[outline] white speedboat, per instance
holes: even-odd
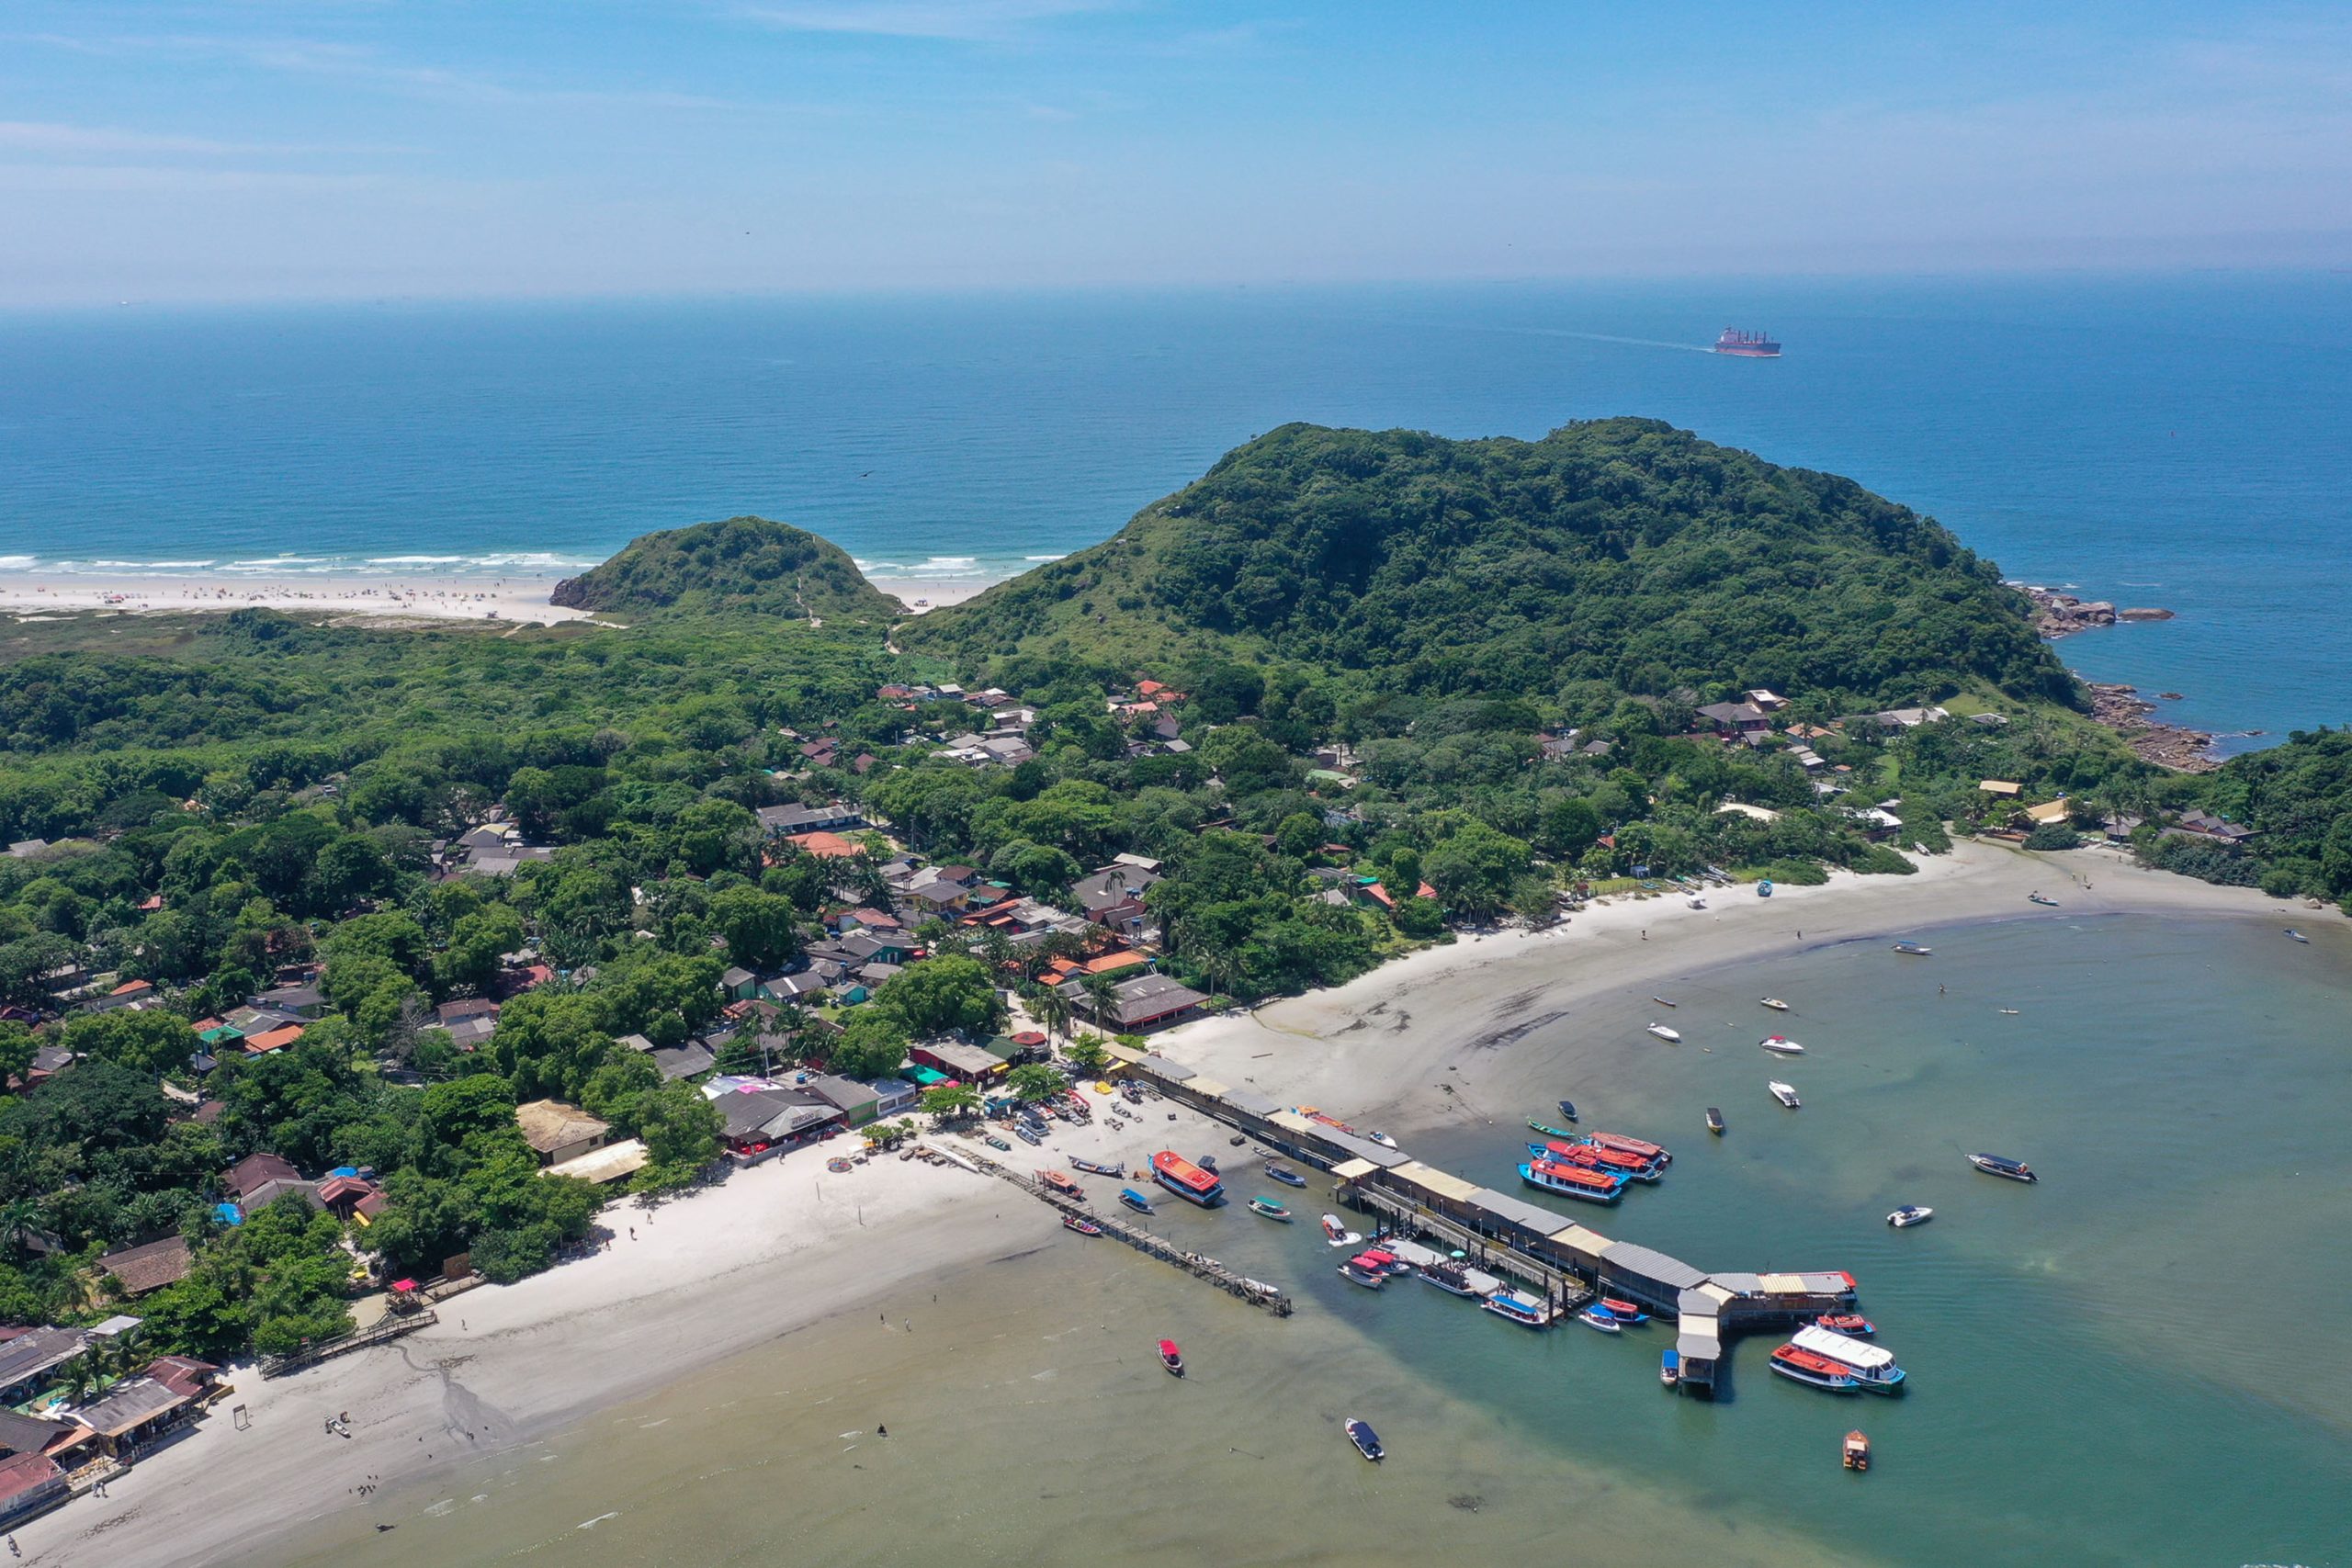
[[[1780,998],[1768,997],[1760,999],[1760,1005],[1770,1010],[1783,1012],[1791,1010],[1790,1004]]]
[[[1374,1130],[1365,1134],[1368,1140],[1388,1149],[1395,1150],[1398,1148],[1396,1142],[1385,1133]]]
[[[1772,1053],[1784,1055],[1800,1055],[1804,1054],[1805,1048],[1800,1043],[1785,1036],[1773,1035],[1759,1042],[1760,1048]]]
[[[1906,1204],[1897,1208],[1887,1216],[1886,1224],[1895,1228],[1907,1228],[1926,1222],[1933,1217],[1934,1210],[1928,1206]]]
[[[1646,1026],[1646,1032],[1668,1043],[1681,1043],[1682,1037],[1679,1032],[1666,1025],[1654,1021]]]
[[[1796,1109],[1800,1107],[1801,1101],[1796,1089],[1790,1084],[1777,1080],[1768,1081],[1768,1088],[1772,1097],[1786,1108]]]

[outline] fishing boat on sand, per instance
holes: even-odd
[[[1803,1055],[1805,1050],[1803,1044],[1782,1035],[1773,1035],[1759,1041],[1759,1046],[1766,1051],[1783,1055]]]
[[[2038,1182],[2038,1178],[2029,1166],[2019,1161],[1991,1154],[1974,1153],[1966,1156],[1967,1161],[1981,1171],[2013,1180],[2028,1183]]]
[[[2057,907],[2057,901],[2036,891],[2029,895],[2029,902],[2044,907]]]
[[[1376,1434],[1366,1423],[1359,1419],[1350,1418],[1345,1422],[1344,1430],[1349,1439],[1366,1461],[1377,1462],[1385,1458],[1385,1450]]]
[[[2286,928],[2283,932],[2286,936],[2299,943],[2308,944],[2310,941],[2309,937],[2297,929]]]
[[[1083,1235],[1097,1236],[1102,1234],[1101,1226],[1079,1215],[1065,1213],[1062,1217],[1062,1226]]]
[[[1221,1181],[1216,1171],[1183,1158],[1172,1151],[1163,1150],[1154,1154],[1151,1160],[1153,1179],[1164,1189],[1200,1207],[1212,1208],[1221,1205],[1226,1197]]]
[[[1076,1180],[1062,1172],[1051,1170],[1041,1170],[1036,1173],[1041,1183],[1051,1191],[1069,1197],[1080,1198],[1084,1197],[1084,1190]]]
[[[1119,1194],[1119,1201],[1133,1211],[1150,1215],[1154,1211],[1148,1198],[1132,1188],[1124,1188]]]
[[[1295,1188],[1305,1188],[1307,1184],[1307,1179],[1298,1173],[1278,1164],[1270,1162],[1263,1167],[1264,1174],[1277,1182]]]
[[[1768,997],[1760,999],[1760,1005],[1770,1010],[1785,1012],[1791,1010],[1790,1004],[1780,998]]]
[[[1653,1021],[1646,1026],[1645,1032],[1654,1036],[1668,1043],[1680,1043],[1682,1037],[1679,1032],[1659,1022]]]
[[[1119,1177],[1125,1174],[1123,1168],[1115,1164],[1107,1164],[1071,1157],[1069,1164],[1077,1169],[1088,1173],[1109,1177]]]
[[[1725,1129],[1724,1118],[1718,1108],[1711,1106],[1706,1109],[1705,1120],[1709,1132],[1715,1135],[1722,1135]]]
[[[1573,1101],[1562,1100],[1556,1102],[1559,1110],[1564,1118],[1571,1122],[1578,1120],[1578,1114]]]
[[[1935,1211],[1930,1207],[1921,1205],[1906,1204],[1899,1207],[1888,1214],[1886,1224],[1895,1228],[1906,1228],[1924,1223],[1932,1218]]]
[[[1250,1210],[1262,1217],[1289,1224],[1295,1216],[1283,1204],[1262,1196],[1254,1196],[1249,1200]]]
[[[1012,1145],[1000,1137],[991,1134],[985,1137],[983,1141],[988,1146],[1002,1152],[1011,1152]]]
[[[1162,1339],[1157,1342],[1157,1350],[1164,1369],[1172,1375],[1181,1379],[1186,1374],[1180,1347],[1173,1340]]]
[[[1773,1098],[1785,1107],[1793,1110],[1801,1107],[1801,1100],[1793,1086],[1779,1080],[1770,1080],[1767,1088]]]

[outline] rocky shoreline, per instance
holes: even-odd
[[[2033,621],[2038,633],[2050,641],[2075,633],[2112,626],[2120,622],[2160,621],[2175,618],[2173,610],[2151,607],[2118,607],[2110,601],[2086,601],[2077,596],[2034,585],[2012,583],[2033,604]]]
[[[2092,718],[2118,733],[2135,754],[2162,767],[2186,773],[2209,773],[2221,767],[2221,760],[2211,753],[2212,735],[2150,718],[2156,710],[2155,704],[2139,695],[2136,688],[2126,684],[2085,682],[2093,699]]]

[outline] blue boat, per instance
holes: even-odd
[[[1566,1120],[1573,1122],[1579,1119],[1574,1103],[1566,1100],[1562,1100],[1556,1102],[1560,1111]]]
[[[1679,1382],[1679,1350],[1668,1348],[1662,1354],[1660,1378],[1662,1384],[1670,1389],[1677,1387]]]
[[[1578,1168],[1522,1163],[1517,1168],[1524,1183],[1545,1191],[1594,1202],[1613,1203],[1621,1198],[1625,1182],[1623,1176],[1610,1176]]]
[[[1123,1204],[1136,1212],[1148,1214],[1154,1213],[1150,1201],[1143,1194],[1131,1188],[1121,1189],[1119,1200]]]
[[[1264,1174],[1274,1180],[1292,1187],[1303,1189],[1308,1185],[1307,1179],[1298,1173],[1278,1164],[1270,1162],[1263,1167]]]

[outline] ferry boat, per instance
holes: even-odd
[[[1999,1156],[1983,1153],[1966,1155],[1967,1161],[1981,1171],[2021,1182],[2033,1183],[2038,1181],[2038,1178],[2029,1166],[2022,1162]]]
[[[1263,1173],[1271,1179],[1284,1185],[1302,1189],[1307,1186],[1307,1179],[1298,1173],[1278,1164],[1270,1162],[1263,1167]]]
[[[1073,1157],[1069,1163],[1078,1170],[1107,1177],[1119,1177],[1126,1174],[1120,1165],[1101,1163]]]
[[[1376,1434],[1366,1423],[1359,1419],[1350,1418],[1345,1422],[1344,1430],[1350,1440],[1366,1461],[1376,1462],[1385,1458],[1385,1450]]]
[[[1336,1215],[1327,1213],[1321,1216],[1321,1224],[1329,1245],[1335,1247],[1355,1245],[1363,1240],[1362,1235],[1346,1229]]]
[[[1914,942],[1904,941],[1893,943],[1893,951],[1899,954],[1917,956],[1932,955],[1932,948]]]
[[[1785,1012],[1791,1010],[1790,1005],[1784,1000],[1775,998],[1760,998],[1760,1005],[1770,1010]]]
[[[1777,1374],[1833,1393],[1850,1393],[1860,1392],[1860,1384],[1852,1371],[1841,1362],[1791,1343],[1773,1350],[1770,1362],[1770,1370]]]
[[[1595,1330],[1613,1335],[1622,1332],[1622,1325],[1614,1316],[1596,1306],[1588,1308],[1577,1315],[1578,1320]]]
[[[1102,1234],[1101,1226],[1079,1215],[1065,1213],[1062,1217],[1062,1224],[1064,1227],[1084,1235],[1098,1236]]]
[[[1555,1141],[1540,1145],[1527,1145],[1530,1155],[1539,1161],[1577,1166],[1604,1173],[1611,1173],[1653,1184],[1662,1178],[1663,1168],[1657,1161],[1577,1141]]]
[[[1780,1080],[1770,1080],[1767,1087],[1774,1099],[1785,1107],[1791,1109],[1800,1108],[1801,1100],[1794,1087]]]
[[[1674,1157],[1670,1151],[1654,1142],[1608,1132],[1594,1132],[1583,1135],[1583,1141],[1596,1147],[1611,1149],[1654,1160],[1661,1166],[1671,1166]]]
[[[1217,1174],[1183,1158],[1171,1151],[1162,1150],[1153,1155],[1151,1162],[1154,1179],[1166,1190],[1200,1207],[1212,1208],[1224,1203],[1226,1196]]]
[[[1154,1213],[1151,1203],[1146,1196],[1131,1188],[1125,1188],[1119,1193],[1119,1202],[1136,1212],[1147,1214]]]
[[[1555,1194],[1601,1203],[1615,1203],[1622,1196],[1626,1178],[1546,1160],[1540,1163],[1522,1163],[1518,1168],[1524,1183]]]
[[[1741,357],[1772,358],[1781,356],[1781,345],[1763,332],[1747,332],[1726,327],[1714,343],[1713,352],[1721,355]]]
[[[1781,1035],[1774,1035],[1759,1041],[1759,1047],[1770,1053],[1785,1055],[1803,1055],[1805,1050],[1803,1044]]]
[[[1796,1329],[1788,1348],[1828,1361],[1847,1372],[1862,1388],[1872,1393],[1894,1393],[1901,1389],[1905,1375],[1889,1350],[1815,1325]]]
[[[1718,1108],[1711,1106],[1706,1109],[1706,1122],[1709,1132],[1713,1134],[1720,1136],[1725,1132],[1724,1118]]]
[[[1466,1298],[1477,1298],[1482,1293],[1472,1285],[1463,1266],[1448,1261],[1437,1261],[1421,1267],[1415,1271],[1419,1279],[1448,1293]]]
[[[1163,1366],[1170,1374],[1181,1379],[1185,1375],[1180,1347],[1173,1340],[1162,1339],[1157,1342],[1157,1350]]]
[[[1283,1204],[1262,1196],[1254,1196],[1248,1201],[1250,1210],[1262,1217],[1289,1224],[1295,1216]]]
[[[1529,1301],[1508,1291],[1497,1291],[1482,1301],[1482,1308],[1527,1327],[1541,1330],[1548,1327],[1554,1317],[1547,1303]]]
[[[1051,1191],[1070,1197],[1080,1198],[1084,1197],[1084,1189],[1071,1178],[1062,1172],[1051,1170],[1041,1170],[1036,1173],[1039,1180]]]
[[[1895,1228],[1907,1228],[1926,1222],[1933,1217],[1934,1210],[1928,1206],[1906,1204],[1897,1208],[1887,1215],[1886,1224]]]
[[[1680,1043],[1682,1037],[1679,1032],[1661,1023],[1653,1021],[1646,1026],[1646,1032],[1668,1043]]]
[[[1816,1325],[1837,1333],[1860,1337],[1875,1336],[1875,1325],[1869,1320],[1855,1314],[1824,1314],[1814,1319]]]
[[[1841,1445],[1841,1460],[1843,1468],[1860,1472],[1865,1472],[1870,1469],[1871,1450],[1869,1440],[1863,1433],[1858,1429],[1847,1433]]]
[[[1363,1256],[1360,1254],[1342,1263],[1338,1271],[1343,1277],[1365,1288],[1377,1291],[1384,1288],[1388,1277],[1385,1271],[1375,1264],[1366,1262]]]

